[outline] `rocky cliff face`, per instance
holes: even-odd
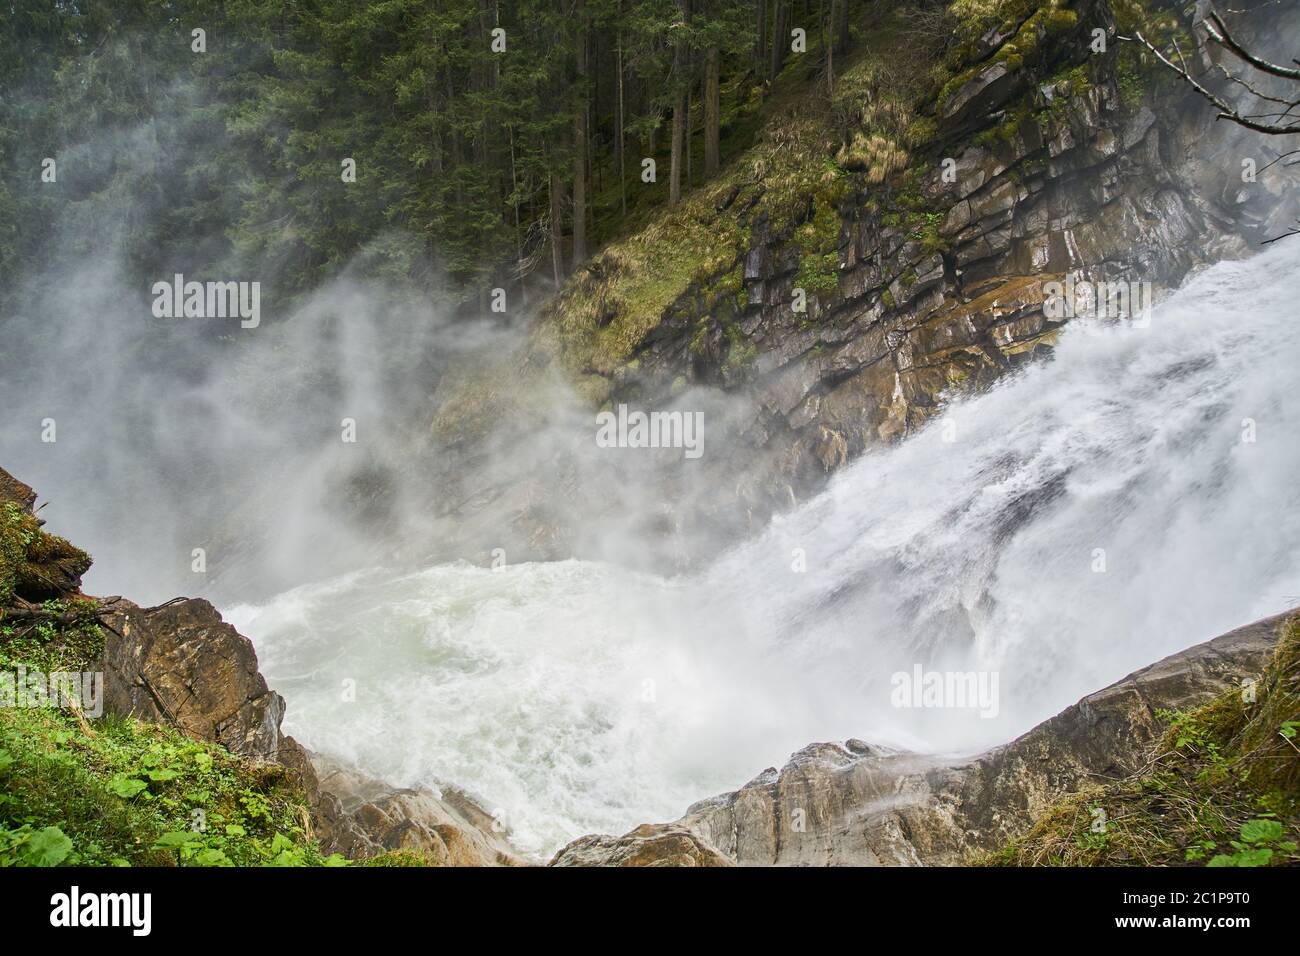
[[[120,599],[101,620],[107,632],[101,666],[105,674],[105,712],[177,726],[193,737],[219,743],[239,756],[282,764],[297,772],[312,806],[316,833],[325,853],[339,852],[351,858],[365,858],[390,849],[420,852],[434,865],[514,865],[519,861],[491,816],[460,790],[397,789],[308,752],[280,729],[286,703],[265,684],[252,643],[224,621],[214,607],[202,599],[179,599],[155,608],[141,608]]]
[[[1150,283],[1157,296],[1200,264],[1248,254],[1264,238],[1282,232],[1298,212],[1296,177],[1275,167],[1252,182],[1242,181],[1243,158],[1263,166],[1274,154],[1265,138],[1213,118],[1214,112],[1118,38],[1138,22],[1117,23],[1115,7],[1152,13],[1165,5],[1112,4],[1103,0],[986,3],[1002,12],[985,32],[949,56],[953,74],[936,94],[932,86],[914,99],[916,118],[894,147],[871,123],[886,86],[848,72],[834,110],[856,109],[843,150],[831,142],[809,164],[834,164],[821,180],[795,189],[755,159],[753,175],[715,197],[693,225],[716,241],[715,266],[662,306],[626,291],[617,279],[627,248],[609,250],[575,278],[555,309],[553,323],[583,330],[616,349],[578,361],[590,392],[608,401],[660,406],[687,385],[704,385],[743,395],[754,402],[728,482],[743,505],[762,516],[818,489],[825,478],[871,445],[900,439],[926,423],[948,395],[982,387],[1049,348],[1067,317],[1057,315],[1044,284],[1071,276],[1078,280]],[[1264,6],[1252,38],[1267,48],[1272,31],[1295,25],[1295,12]],[[904,71],[913,46],[901,33],[883,69]],[[781,203],[797,210],[787,218],[768,208],[782,189]],[[898,169],[870,153],[895,147]],[[672,254],[664,249],[646,267],[667,268]],[[1095,49],[1096,30],[1106,37],[1105,51]],[[883,30],[889,4],[878,5]],[[1203,49],[1197,67],[1213,65]]]
[[[1167,658],[1089,696],[1010,743],[968,760],[946,760],[881,748],[859,741],[814,744],[795,754],[783,769],[768,769],[740,790],[698,802],[674,823],[640,827],[621,837],[587,836],[559,851],[551,865],[953,865],[997,848],[1024,831],[1057,800],[1089,783],[1126,777],[1140,768],[1163,727],[1155,716],[1159,709],[1183,710],[1195,707],[1264,670],[1285,615],[1259,621]]]

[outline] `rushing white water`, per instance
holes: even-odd
[[[1033,365],[984,395],[952,405],[942,420],[898,447],[868,455],[841,474],[826,492],[689,580],[663,580],[584,562],[511,566],[495,571],[454,564],[403,574],[375,570],[293,590],[264,605],[237,607],[230,617],[256,641],[268,679],[290,702],[286,727],[307,744],[398,783],[454,781],[503,814],[522,849],[542,853],[585,831],[621,831],[639,822],[675,817],[693,800],[739,784],[809,741],[851,737],[944,752],[968,751],[1003,740],[1131,670],[1232,627],[1300,602],[1300,242],[1283,242],[1261,256],[1208,269],[1155,310],[1149,328],[1074,323],[1051,361]],[[890,675],[916,666],[998,674],[998,714],[985,719],[971,709],[902,709],[891,706]],[[355,702],[343,702],[346,681],[355,681]]]

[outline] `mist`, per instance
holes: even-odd
[[[745,395],[687,388],[664,410],[703,415],[703,458],[676,449],[601,448],[596,417],[534,334],[540,317],[520,300],[502,314],[470,315],[453,307],[433,261],[422,275],[396,274],[380,265],[386,251],[421,244],[394,230],[303,294],[289,294],[285,264],[203,235],[140,255],[139,238],[171,211],[149,187],[153,177],[209,145],[180,136],[162,114],[134,127],[95,129],[61,155],[70,200],[51,221],[47,260],[5,280],[0,335],[0,465],[41,493],[47,525],[94,555],[85,590],[153,605],[177,595],[207,596],[255,643],[267,681],[289,700],[285,728],[307,746],[393,783],[464,786],[507,824],[518,847],[540,857],[577,835],[677,816],[693,799],[738,785],[810,741],[853,738],[933,753],[966,754],[1005,740],[1136,667],[1300,600],[1300,442],[1294,371],[1300,361],[1300,246],[1293,242],[1203,271],[1156,309],[1150,328],[1072,323],[1051,360],[1023,369],[982,395],[952,402],[923,432],[847,466],[816,499],[748,527],[734,513],[735,488],[765,463],[742,460],[754,411]],[[260,283],[260,320],[155,316],[153,286],[179,272],[192,279]],[[894,706],[891,678],[917,669],[997,674],[998,701],[987,713]],[[338,707],[340,686],[358,687],[355,707]]]
[[[1220,262],[1154,309],[1149,327],[1076,320],[1053,357],[1004,380],[984,395],[955,402],[926,430],[899,446],[869,453],[836,477],[825,492],[699,570],[667,577],[591,561],[528,563],[490,570],[456,562],[398,574],[376,568],[289,591],[270,601],[232,607],[232,620],[257,641],[266,673],[291,701],[286,726],[309,746],[401,783],[449,781],[477,792],[522,849],[543,855],[583,832],[619,832],[646,820],[672,819],[702,795],[734,788],[811,741],[857,737],[875,744],[960,756],[1008,740],[1088,693],[1168,654],[1300,602],[1299,409],[1291,383],[1300,348],[1292,304],[1300,290],[1300,247],[1291,244],[1243,262]],[[997,695],[988,708],[899,708],[893,679],[917,669],[993,676]],[[357,702],[339,709],[338,690],[351,681]]]

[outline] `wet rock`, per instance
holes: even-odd
[[[254,645],[223,620],[211,603],[201,599],[180,599],[155,608],[142,608],[123,600],[103,619],[106,640],[101,662],[105,677],[105,707],[109,712],[158,723],[168,723],[197,738],[221,744],[237,755],[286,764],[306,774],[310,769],[301,747],[279,730],[285,707],[283,699],[268,687],[259,670]]]
[[[557,853],[549,865],[557,867],[603,865],[639,867],[718,867],[735,865],[731,860],[687,829],[670,825],[658,826],[643,826],[620,838],[588,836],[572,842]]]
[[[322,755],[312,755],[322,796],[333,803],[334,814],[320,832],[323,848],[343,853],[352,858],[364,858],[389,850],[408,850],[425,855],[433,866],[516,866],[524,863],[508,843],[503,825],[464,792],[450,787],[396,788]]]
[[[622,837],[586,836],[558,853],[555,863],[613,866],[626,865],[642,848],[657,842],[704,847],[740,865],[954,865],[1000,846],[1026,829],[1058,799],[1097,779],[1129,775],[1141,767],[1163,728],[1155,713],[1160,708],[1183,710],[1198,706],[1264,668],[1276,642],[1278,628],[1288,615],[1279,615],[1239,629],[1169,657],[1087,697],[1012,742],[969,760],[954,761],[874,747],[860,740],[809,745],[779,771],[769,769],[741,789],[696,803],[674,823],[642,826]],[[660,865],[678,865],[673,854],[663,854]]]
[[[942,115],[946,120],[960,121],[970,116],[991,111],[1006,100],[1015,87],[1014,79],[1006,63],[998,62],[986,67],[958,88],[942,106]]]

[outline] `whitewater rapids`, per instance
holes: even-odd
[[[575,836],[675,818],[690,802],[740,784],[810,741],[856,738],[937,752],[967,753],[1008,739],[1084,695],[1149,662],[1300,601],[1300,246],[1293,239],[1245,262],[1226,262],[1204,271],[1154,310],[1149,327],[1073,322],[1050,360],[1030,366],[981,396],[953,403],[941,418],[899,446],[869,454],[842,472],[825,492],[689,579],[663,579],[587,562],[509,565],[496,570],[455,563],[407,573],[374,569],[291,590],[263,604],[233,607],[227,617],[256,642],[265,676],[289,701],[285,728],[308,746],[397,784],[451,782],[473,793],[504,820],[521,850],[543,856]],[[891,674],[916,667],[997,673],[998,713],[891,707]]]

